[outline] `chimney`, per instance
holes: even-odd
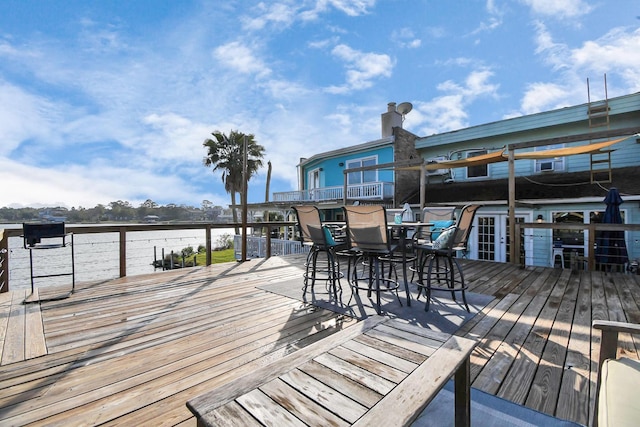
[[[402,127],[402,115],[397,111],[395,102],[388,103],[388,108],[387,112],[381,115],[382,133],[382,137],[388,137],[393,135],[393,127]]]

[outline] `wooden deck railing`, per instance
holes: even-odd
[[[135,232],[148,231],[182,230],[204,230],[205,234],[206,260],[206,265],[210,265],[212,245],[211,230],[216,229],[228,229],[237,226],[241,228],[241,224],[229,223],[179,223],[175,224],[133,224],[111,225],[79,225],[75,226],[67,225],[66,230],[75,234],[119,233],[119,276],[124,278],[127,274],[126,268],[127,250],[127,234]],[[10,288],[9,277],[10,263],[8,238],[13,237],[21,237],[23,232],[21,227],[13,229],[0,229],[0,292],[7,292]],[[266,252],[265,257],[269,258],[271,254],[270,242],[271,238],[271,229],[294,226],[295,222],[281,221],[283,222],[264,222],[246,223],[247,227],[254,230],[261,229],[266,229]]]

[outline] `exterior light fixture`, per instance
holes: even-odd
[[[539,214],[537,217],[537,221],[538,223],[542,223],[543,222],[543,218],[542,214]]]

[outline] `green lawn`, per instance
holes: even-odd
[[[227,262],[236,261],[233,247],[229,249],[217,251],[211,251],[212,261],[213,264],[218,263],[222,263]],[[201,253],[197,255],[197,265],[202,266],[206,265],[206,253]]]

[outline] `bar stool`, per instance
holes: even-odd
[[[561,264],[561,268],[565,269],[565,262],[564,253],[561,241],[555,241],[552,249],[551,266],[551,267],[555,267],[556,258],[559,257],[560,259]]]
[[[338,294],[342,292],[340,280],[343,276],[340,267],[337,252],[345,247],[344,243],[335,241],[328,227],[323,226],[319,209],[314,206],[309,206],[302,205],[298,206],[291,206],[296,214],[301,239],[303,244],[311,245],[305,264],[303,294],[305,295],[309,285],[313,294],[316,280],[324,280],[327,293],[332,294],[337,301],[338,299]],[[326,270],[318,266],[318,256],[322,251],[326,255]]]

